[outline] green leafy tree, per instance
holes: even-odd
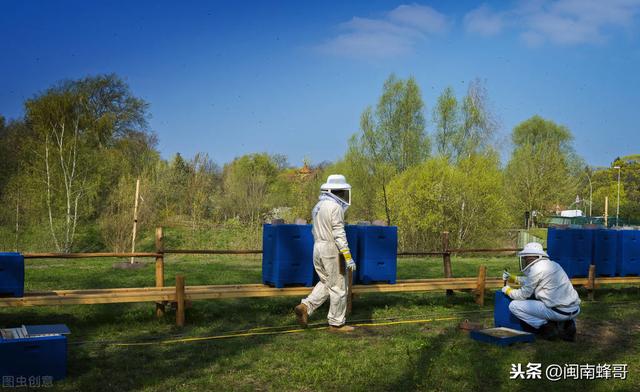
[[[278,166],[268,154],[249,154],[236,159],[223,167],[222,194],[222,202],[226,219],[237,217],[246,222],[257,223],[272,206],[267,203],[270,190],[278,174]]]
[[[504,196],[503,179],[497,154],[475,154],[467,158],[462,158],[457,166],[450,164],[445,156],[435,157],[395,177],[389,184],[389,195],[392,214],[399,227],[401,244],[404,249],[437,249],[440,245],[440,236],[442,231],[450,231],[453,247],[471,246],[486,246],[495,245],[500,237],[496,231],[504,225],[508,218],[506,201]]]
[[[452,88],[448,86],[438,98],[437,103],[433,111],[433,116],[436,129],[435,128],[436,149],[438,154],[449,159],[453,158],[456,153],[455,148],[458,143],[460,125],[459,120],[459,105]]]
[[[609,203],[608,212],[610,221],[615,218],[617,204],[618,190],[618,171],[615,167],[620,167],[620,218],[622,223],[640,224],[640,157],[632,155],[626,157],[616,158],[609,167],[597,169],[592,173],[593,201],[593,214],[602,216],[604,213],[604,203],[605,197],[608,197]],[[582,190],[583,193],[589,192],[589,189],[585,186]]]
[[[348,153],[345,160],[353,164],[355,169],[350,181],[363,184],[362,193],[369,196],[381,189],[387,223],[391,223],[391,216],[389,212],[386,186],[394,175],[422,162],[430,153],[430,141],[425,132],[424,106],[418,85],[412,77],[405,81],[391,75],[384,84],[383,91],[375,110],[368,106],[362,114],[360,123],[361,133],[351,139]],[[370,203],[374,200],[363,200],[363,203]]]
[[[115,146],[118,140],[133,136],[143,137],[147,134],[146,123],[146,103],[134,97],[125,83],[114,75],[104,75],[72,81],[65,81],[26,102],[26,123],[33,133],[33,138],[25,141],[32,153],[26,158],[27,170],[40,178],[50,233],[53,244],[60,251],[69,252],[73,245],[78,224],[82,218],[95,213],[95,202],[100,196],[101,183],[100,166],[104,151]]]
[[[469,83],[467,93],[459,103],[452,88],[448,86],[439,97],[433,112],[437,153],[454,162],[460,159],[469,157],[473,154],[483,153],[490,149],[493,136],[497,128],[497,123],[489,107],[488,96],[485,86],[478,78]]]
[[[518,219],[523,216],[525,211],[537,211],[543,214],[554,210],[556,205],[565,206],[575,199],[577,184],[579,180],[578,168],[583,165],[574,153],[572,147],[573,138],[569,129],[539,116],[534,116],[515,127],[512,133],[512,138],[514,149],[506,168],[506,179],[511,199],[511,204],[514,218]]]

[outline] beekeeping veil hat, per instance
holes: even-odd
[[[344,175],[338,174],[332,174],[328,176],[326,183],[322,184],[320,188],[321,192],[330,194],[339,198],[342,202],[348,206],[351,204],[351,185],[347,183]]]
[[[519,259],[520,263],[520,268],[523,272],[533,264],[543,258],[549,258],[548,254],[544,251],[541,244],[534,242],[532,242],[525,245],[522,251],[518,252]],[[536,256],[536,259],[527,263],[526,259],[524,258],[530,256]]]

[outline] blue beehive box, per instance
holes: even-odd
[[[358,228],[358,256],[356,259],[358,263],[357,273],[359,282],[363,284],[369,284],[373,282],[386,282],[390,284],[396,284],[397,268],[397,227],[393,226],[368,226],[360,225]]]
[[[263,229],[263,252],[262,275],[263,283],[273,285],[278,288],[291,284],[300,284],[311,287],[313,283],[313,239],[310,225],[282,224],[264,224]]]
[[[0,375],[4,380],[13,382],[16,387],[21,380],[25,386],[46,386],[48,381],[60,380],[66,377],[67,357],[67,337],[61,334],[33,333],[38,331],[38,326],[25,326],[21,328],[3,330],[0,339]],[[8,334],[12,337],[7,337],[7,332],[15,330],[25,331],[18,335]],[[66,326],[62,325],[66,331],[68,333]],[[57,326],[41,326],[45,327],[59,327]]]
[[[22,297],[24,293],[24,257],[19,253],[0,253],[0,296],[5,296]]]
[[[522,330],[522,328],[518,318],[513,315],[509,309],[509,305],[512,300],[501,291],[496,291],[495,295],[494,308],[494,323],[495,327],[504,327],[518,330]]]
[[[559,264],[569,276],[570,272],[571,242],[571,234],[569,229],[551,227],[548,229],[547,242],[547,253],[549,254],[549,258]]]
[[[595,230],[591,229],[578,228],[576,229],[570,229],[570,247],[571,245],[568,267],[569,271],[567,275],[571,278],[576,277],[584,277],[588,276],[589,268],[592,263],[593,257],[593,250],[594,246],[593,241]]]
[[[594,263],[596,267],[596,274],[600,276],[614,276],[616,273],[618,253],[618,233],[616,230],[604,229],[594,231]]]
[[[635,275],[640,275],[640,231],[636,230],[622,230],[617,232],[618,236],[617,272],[620,276]]]

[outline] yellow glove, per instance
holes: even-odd
[[[510,293],[513,289],[509,286],[508,285],[503,287],[502,286],[502,291],[506,296],[510,297]]]
[[[342,250],[341,252],[344,257],[345,261],[345,265],[348,270],[355,271],[356,269],[356,264],[351,255],[350,251],[348,249],[346,250]]]
[[[515,275],[511,275],[509,272],[505,271],[504,270],[502,277],[503,280],[506,281],[511,284],[518,284],[518,277]]]

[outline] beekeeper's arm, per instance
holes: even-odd
[[[335,243],[340,252],[344,257],[347,268],[351,269],[355,269],[355,263],[353,260],[348,244],[344,227],[344,213],[341,207],[336,204],[332,209],[331,213],[332,225],[332,232]]]
[[[519,281],[522,285],[520,289],[514,289],[508,286],[503,287],[503,292],[512,299],[519,300],[524,300],[529,299],[534,292],[540,281],[542,277],[542,272],[540,272],[535,275],[527,277],[526,278],[522,277]]]

